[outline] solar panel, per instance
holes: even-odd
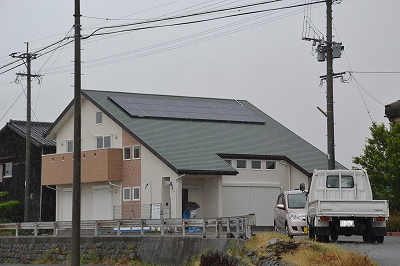
[[[134,97],[108,96],[112,101],[125,111],[132,116],[137,117],[167,118],[172,119],[204,120],[219,121],[241,122],[256,123],[264,123],[266,122],[257,116],[240,104],[236,102],[226,103],[219,102],[216,100],[209,99],[187,100],[158,99],[152,98]]]

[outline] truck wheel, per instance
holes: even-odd
[[[377,243],[382,244],[384,241],[384,236],[376,236],[376,239]]]
[[[331,235],[331,239],[334,243],[335,242],[338,240],[338,233],[332,233]]]
[[[313,228],[313,226],[309,226],[309,237],[310,239],[315,240],[314,226]]]

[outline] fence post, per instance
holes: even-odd
[[[118,221],[117,226],[117,236],[120,236],[120,227],[121,223],[122,222]]]
[[[185,234],[185,223],[186,225],[185,219],[182,219],[182,235],[184,238]]]
[[[19,226],[20,225],[16,224],[16,237],[20,236],[19,235],[18,230],[19,230]]]
[[[230,220],[228,217],[227,222],[227,238],[230,238]]]
[[[34,223],[34,236],[37,237],[37,223]]]
[[[203,219],[203,238],[206,238],[206,223],[207,223],[206,219]]]
[[[161,237],[164,237],[164,219],[161,219]]]
[[[141,219],[141,236],[144,236],[144,220]]]
[[[240,232],[240,222],[239,218],[236,218],[236,238],[239,238]]]
[[[98,234],[98,221],[95,221],[94,226],[95,226],[94,229],[94,236],[97,236]]]

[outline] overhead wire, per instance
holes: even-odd
[[[83,69],[90,68],[107,64],[119,62],[133,59],[154,54],[166,51],[183,47],[216,38],[230,34],[250,28],[263,24],[287,17],[302,12],[300,11],[292,11],[292,12],[278,16],[269,20],[265,22],[256,22],[250,25],[244,26],[238,29],[232,29],[228,31],[221,33],[215,34],[211,36],[181,44],[179,42],[189,39],[194,38],[224,29],[254,20],[270,15],[275,13],[273,12],[266,15],[255,17],[232,23],[226,26],[222,26],[214,29],[191,35],[170,41],[131,51],[105,57],[95,59],[89,61],[85,61],[85,65],[82,67]],[[126,57],[126,55],[148,50],[160,47],[167,45],[174,44],[172,43],[179,43],[173,46],[160,49],[155,51],[151,51],[137,55]],[[48,75],[63,73],[63,68],[71,67],[71,65],[67,65],[57,69],[53,69],[55,72],[48,73]],[[109,60],[104,63],[100,63],[93,65],[88,64],[103,60]],[[116,57],[121,57],[123,56],[126,58],[110,60]],[[283,10],[279,10],[274,12],[277,13]]]

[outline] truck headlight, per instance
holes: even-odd
[[[289,219],[293,220],[300,219],[299,215],[297,213],[293,212],[292,211],[289,215]]]

